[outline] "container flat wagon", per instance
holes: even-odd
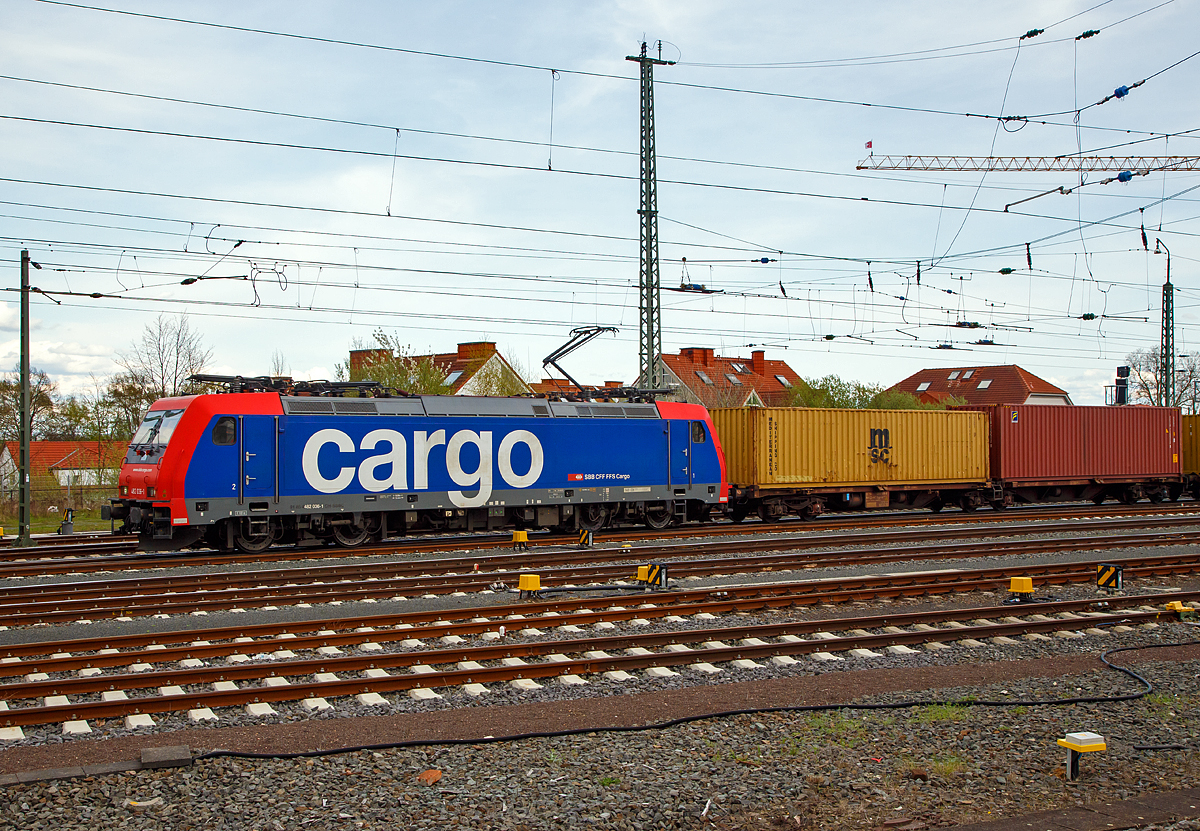
[[[905,411],[786,408],[712,409],[711,416],[725,454],[730,493],[728,511],[735,522],[755,513],[766,521],[793,514],[808,518],[830,511],[899,508],[928,508],[937,510],[950,503],[972,510],[996,498],[989,481],[989,420],[982,412],[913,410]]]
[[[1181,459],[1182,422],[1178,408],[1133,406],[991,405],[969,409],[987,413],[991,427],[991,474],[996,486],[1002,487],[1012,502],[1028,503],[1089,500],[1099,504],[1110,497],[1129,504],[1146,498],[1155,501],[1179,498],[1186,485]]]

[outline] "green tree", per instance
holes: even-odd
[[[928,403],[909,393],[889,390],[882,385],[847,380],[832,374],[818,379],[804,379],[804,384],[795,386],[790,391],[789,406],[801,407],[847,409],[921,409],[936,410],[966,404],[965,399],[952,397],[940,402]]]
[[[42,438],[52,417],[57,389],[57,384],[51,380],[46,372],[31,367],[30,372],[31,393],[30,398],[30,408],[32,439]],[[20,441],[20,404],[21,394],[20,373],[19,368],[0,377],[0,438],[5,441]]]
[[[453,389],[445,382],[449,365],[435,361],[431,356],[413,356],[411,347],[401,342],[398,336],[376,329],[373,335],[376,342],[373,346],[357,338],[351,345],[351,350],[372,350],[357,367],[351,367],[349,360],[335,365],[336,380],[349,381],[376,381],[385,387],[415,394],[449,394]]]

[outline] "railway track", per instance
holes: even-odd
[[[82,570],[116,570],[340,558],[506,548],[512,546],[510,534],[477,534],[448,537],[430,536],[392,540],[386,543],[347,549],[336,547],[275,547],[261,553],[219,552],[208,550],[160,553],[138,551],[136,538],[125,537],[78,540],[71,537],[40,539],[34,548],[15,548],[11,537],[0,540],[0,577],[25,574],[64,574]],[[1193,516],[1200,522],[1200,502],[1189,502],[1113,507],[1075,505],[1050,508],[1023,508],[973,513],[954,511],[944,513],[914,512],[877,514],[861,513],[829,517],[812,522],[803,521],[719,523],[651,531],[631,529],[603,532],[602,538],[609,543],[786,533],[818,537],[831,532],[848,532],[891,527],[935,527],[959,524],[984,527],[997,524],[1070,520],[1140,518]],[[568,542],[568,537],[534,532],[530,538],[532,547],[559,546]]]
[[[441,634],[452,622],[419,629],[406,620],[385,631],[369,626],[301,638],[293,632],[255,631],[256,636],[232,634],[237,630],[212,630],[183,648],[158,644],[99,646],[109,640],[70,642],[74,649],[96,650],[85,656],[47,652],[68,644],[42,644],[40,656],[9,657],[0,669],[9,678],[24,671],[23,680],[0,684],[0,697],[9,703],[0,712],[5,738],[19,738],[23,726],[63,723],[64,733],[89,733],[88,720],[126,718],[126,727],[154,727],[152,714],[187,711],[191,721],[218,720],[215,709],[240,706],[257,717],[275,714],[269,704],[294,700],[311,713],[333,708],[328,699],[353,696],[360,706],[386,706],[385,693],[405,692],[417,699],[442,698],[436,690],[455,688],[472,697],[488,694],[487,684],[508,683],[521,690],[539,689],[538,678],[576,687],[588,684],[587,675],[617,682],[632,680],[634,671],[665,678],[685,671],[702,676],[760,668],[763,660],[787,669],[805,655],[821,661],[879,657],[885,652],[903,654],[918,645],[940,650],[952,642],[972,646],[1013,644],[1016,638],[1046,639],[1046,633],[1069,633],[1068,637],[1098,636],[1136,626],[1153,626],[1171,615],[1154,606],[1170,599],[1195,600],[1200,591],[1111,599],[1070,600],[1019,607],[1006,606],[887,614],[827,620],[689,627],[676,597],[657,597],[666,604],[646,603],[635,612],[642,615],[672,610],[668,631],[615,633],[611,618],[647,625],[645,618],[624,618],[625,608],[518,616],[522,622],[553,622],[562,637],[547,639],[534,626],[523,629],[517,639],[502,637],[502,621],[517,622],[490,609],[458,630],[480,636],[470,643],[457,634]],[[385,652],[380,642],[399,639],[404,651]],[[127,664],[128,670],[114,674],[105,670]],[[1096,611],[1097,603],[1122,607]],[[439,646],[431,649],[425,641],[437,637]]]
[[[585,551],[540,552],[432,560],[367,562],[299,568],[95,580],[26,585],[14,584],[0,588],[0,625],[14,626],[104,618],[129,618],[148,615],[195,614],[240,608],[388,599],[489,591],[515,585],[520,573],[536,570],[559,586],[633,579],[634,563],[669,562],[669,573],[678,579],[758,572],[789,571],[847,565],[884,565],[898,562],[1073,551],[1192,545],[1196,535],[1191,529],[1162,532],[1111,532],[1101,536],[994,539],[963,542],[937,542],[889,548],[875,547],[873,539],[861,539],[864,544],[821,553],[796,554],[796,539],[767,538]],[[1200,563],[1200,551],[1156,557],[1171,574],[1192,569]]]
[[[87,572],[199,567],[232,563],[324,559],[310,549],[280,549],[277,556],[259,555],[245,559],[211,553],[193,554],[123,554],[109,557],[57,558],[0,563],[0,579]],[[1075,517],[1060,520],[1044,519],[1034,525],[1010,522],[989,524],[985,533],[991,538],[1033,533],[1046,534],[1078,532],[1084,522],[1086,530],[1098,532],[1120,531],[1135,528],[1172,528],[1200,524],[1200,514],[1185,512],[1181,515],[1144,514],[1127,517],[1088,519]],[[914,530],[882,531],[851,530],[842,532],[778,533],[776,524],[762,525],[758,536],[737,535],[739,550],[762,550],[783,545],[796,550],[853,545],[886,545],[905,542],[914,536]],[[476,569],[532,568],[555,563],[592,561],[612,556],[613,548],[581,549],[560,545],[542,545],[520,554],[475,555],[461,560],[461,568]],[[511,549],[511,540],[488,539],[485,544],[475,540],[452,539],[354,550],[352,555],[343,550],[339,558],[370,556],[414,556],[436,552],[488,549],[495,551]],[[918,533],[923,541],[965,539],[982,535],[978,525],[935,526]],[[637,549],[653,556],[687,556],[689,551],[712,542],[668,543]],[[644,534],[620,539],[661,539],[661,535]],[[730,539],[736,535],[721,533],[716,539]],[[696,537],[695,533],[679,535],[683,539]],[[441,558],[444,563],[452,562],[450,558]]]

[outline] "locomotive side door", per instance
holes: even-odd
[[[240,490],[239,495],[242,501],[272,499],[278,499],[277,484],[277,417],[269,415],[241,415],[240,446]]]
[[[669,441],[669,470],[670,484],[675,487],[687,486],[691,484],[690,422],[686,420],[670,420],[669,425],[670,434]]]

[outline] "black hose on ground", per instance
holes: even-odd
[[[1059,699],[991,701],[970,699],[931,701],[912,700],[892,703],[804,705],[741,709],[693,715],[652,724],[604,727],[595,726],[558,731],[535,732],[503,736],[465,739],[417,740],[380,744],[351,746],[332,749],[273,754],[244,752],[218,749],[194,756],[193,761],[225,757],[251,759],[287,759],[320,757],[368,750],[373,751],[404,748],[489,744],[541,738],[552,738],[601,732],[618,733],[665,729],[702,720],[781,712],[820,712],[838,710],[890,710],[926,706],[1012,707],[1017,706],[1061,706],[1078,704],[1123,702],[1141,698],[1154,690],[1153,684],[1141,675],[1127,668],[1110,663],[1107,656],[1122,652],[1195,645],[1200,644],[1200,639],[1182,642],[1123,647],[1109,650],[1098,656],[1106,666],[1133,678],[1145,687],[1139,692],[1113,696],[1090,696]]]

